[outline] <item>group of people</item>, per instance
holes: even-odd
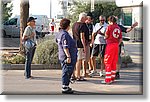
[[[122,26],[117,24],[117,17],[111,15],[108,19],[108,24],[105,22],[106,20],[105,16],[101,15],[99,17],[99,21],[101,21],[94,26],[92,22],[93,22],[93,17],[91,13],[86,14],[84,12],[79,14],[79,20],[73,24],[72,29],[72,34],[73,35],[69,34],[70,24],[70,20],[65,18],[61,20],[60,25],[60,29],[58,34],[56,38],[58,45],[59,54],[59,58],[62,68],[62,93],[73,93],[73,90],[69,87],[69,83],[73,80],[80,81],[86,81],[85,77],[89,76],[92,77],[97,74],[96,65],[96,58],[99,54],[100,58],[101,64],[100,72],[99,73],[100,77],[105,76],[105,80],[101,81],[102,84],[110,84],[114,82],[115,78],[119,78],[120,77],[119,72],[120,63],[118,61],[120,51],[119,45],[121,45],[122,41],[122,32],[127,32],[131,31],[134,27],[136,27],[138,23],[137,22],[132,25],[131,28],[126,28]],[[82,69],[82,76],[81,73],[81,67]],[[87,71],[87,68],[89,68],[89,71]],[[104,73],[104,68],[105,70],[105,75]]]
[[[120,50],[121,46],[122,38],[122,32],[130,32],[133,28],[137,26],[138,24],[137,22],[132,25],[131,28],[126,28],[121,25],[117,24],[117,17],[111,15],[108,19],[108,24],[104,21],[106,21],[106,17],[102,15],[99,16],[99,23],[96,23],[95,27],[93,24],[94,17],[93,19],[92,13],[87,13],[89,14],[83,12],[79,14],[79,20],[73,24],[72,29],[72,35],[69,33],[71,21],[69,19],[65,18],[60,21],[60,27],[59,32],[56,37],[57,45],[58,43],[59,56],[59,60],[61,64],[62,70],[62,93],[70,94],[74,92],[73,91],[69,86],[70,82],[75,81],[73,80],[80,81],[87,81],[86,77],[88,76],[93,77],[93,76],[98,74],[97,70],[96,69],[96,58],[99,54],[101,63],[99,74],[100,77],[105,76],[105,80],[100,83],[105,84],[109,84],[113,83],[116,78],[120,78],[119,72],[120,66],[118,59],[121,52]],[[32,17],[29,17],[27,21],[27,26],[24,31],[22,39],[23,41],[27,41],[29,39],[33,42],[35,43],[34,47],[31,49],[25,49],[25,55],[26,59],[25,66],[25,74],[24,74],[26,79],[32,79],[31,72],[31,65],[34,54],[36,47],[36,36],[35,28],[36,18]],[[82,76],[81,73],[81,67],[82,69]],[[105,75],[104,73],[104,68],[105,70]],[[87,68],[89,68],[88,72]]]

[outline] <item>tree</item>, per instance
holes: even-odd
[[[121,13],[121,9],[116,6],[115,2],[100,2],[102,3],[98,2],[100,3],[95,4],[95,10],[92,12],[94,17],[95,18],[94,23],[99,22],[99,16],[102,15],[103,15],[107,18],[112,15],[114,15],[120,17]]]
[[[29,16],[29,0],[21,0],[20,7],[20,51],[22,48],[22,37],[24,30],[27,25],[27,20]]]
[[[4,22],[8,20],[12,15],[13,5],[11,2],[12,1],[5,0],[7,1],[2,0],[1,2],[2,10],[2,22]]]
[[[98,1],[100,2],[96,2],[94,5],[95,8],[93,12],[92,12],[94,19],[94,24],[97,22],[99,22],[99,16],[102,15],[106,16],[107,19],[110,15],[120,16],[121,14],[121,9],[116,6],[115,2],[106,2]],[[74,5],[69,9],[68,14],[68,18],[71,19],[72,23],[73,23],[78,20],[78,15],[82,12],[90,12],[91,8],[91,6],[90,2],[84,2],[82,1],[81,3],[81,0],[76,0],[75,2],[74,0]]]
[[[71,20],[71,23],[73,23],[77,21],[80,13],[83,12],[90,11],[90,4],[89,4],[86,2],[80,2],[80,0],[74,0],[73,3],[73,5],[69,7],[71,8],[69,9],[67,15],[68,13],[67,18]]]

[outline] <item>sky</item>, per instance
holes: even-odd
[[[30,6],[29,10],[29,14],[36,15],[47,15],[48,17],[49,18],[50,18],[50,0],[29,0]],[[136,4],[136,3],[139,4],[139,2],[143,1],[141,0],[104,0],[107,1],[115,1],[117,2],[117,6],[129,5],[133,3]],[[12,0],[13,6],[14,6],[13,11],[13,15],[12,17],[16,15],[20,15],[20,0]],[[59,7],[58,4],[58,0],[51,0],[52,6],[52,11],[51,9],[52,13],[51,14],[52,14],[52,18],[54,18],[58,12]],[[99,1],[105,1],[103,0],[94,0],[98,2]]]
[[[50,17],[50,0],[29,0],[30,6],[29,10],[29,14],[38,15],[48,15],[46,16]],[[13,8],[13,12],[12,10],[13,14],[12,17],[14,17],[16,15],[20,15],[20,0],[13,0],[12,2],[14,7]],[[52,4],[52,18],[54,18],[57,13],[57,9],[58,5],[57,2],[59,1],[55,0],[51,0]]]

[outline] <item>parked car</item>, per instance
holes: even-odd
[[[3,37],[7,37],[5,36],[12,37],[20,37],[20,16],[16,16],[12,18],[5,22],[4,22],[2,31]],[[37,18],[36,23],[36,32],[37,38],[41,37],[41,38],[45,36],[45,34],[49,34],[49,21],[47,16],[45,15],[29,15],[34,17]]]

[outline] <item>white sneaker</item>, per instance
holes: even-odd
[[[100,77],[103,77],[104,75],[103,71],[100,71],[99,74]]]
[[[92,77],[97,75],[97,71],[91,71],[91,73],[89,73],[89,76]]]
[[[112,81],[107,83],[106,84],[105,80],[104,80],[100,82],[102,83],[100,84],[104,84],[109,85],[113,82]]]

